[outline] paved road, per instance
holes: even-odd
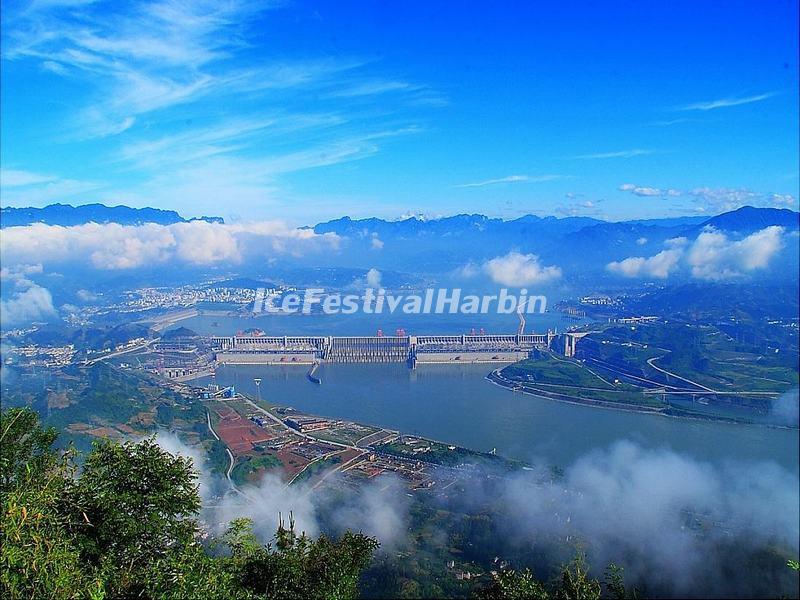
[[[675,378],[681,381],[683,381],[708,392],[714,392],[716,391],[703,385],[678,375],[670,372],[655,365],[653,361],[663,357],[654,357],[647,360],[647,364],[658,371]]]
[[[231,475],[235,463],[235,459],[229,448],[225,448],[229,458],[229,466],[226,472],[226,477],[233,490],[247,499],[254,500],[234,484]],[[222,441],[213,428],[210,418],[210,412],[206,409],[208,428],[217,441]]]

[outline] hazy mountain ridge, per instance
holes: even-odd
[[[10,207],[0,207],[0,227],[22,226],[38,223],[51,225],[70,226],[86,224],[92,222],[101,224],[112,223],[123,225],[139,225],[150,223],[168,225],[200,220],[211,223],[224,223],[223,218],[204,216],[186,219],[175,211],[147,207],[143,208],[132,208],[124,205],[108,206],[101,204],[91,204],[76,206],[65,204],[53,204],[42,208],[26,207],[22,208]]]
[[[314,253],[314,266],[321,268],[379,269],[383,272],[454,274],[476,273],[489,260],[515,252],[525,255],[536,255],[541,265],[558,267],[571,277],[606,278],[616,276],[608,272],[608,264],[634,258],[639,262],[655,257],[674,244],[692,244],[706,228],[713,227],[724,234],[722,239],[731,244],[770,226],[785,228],[768,269],[761,269],[759,275],[783,278],[795,273],[798,262],[797,233],[800,228],[800,213],[785,209],[748,207],[714,216],[692,216],[612,222],[578,216],[564,217],[527,215],[510,221],[478,214],[462,214],[435,219],[409,218],[395,221],[378,218],[356,219],[345,217],[302,228],[317,234],[336,234],[336,251]],[[176,212],[148,208],[108,207],[96,204],[79,207],[55,205],[42,209],[2,209],[3,225],[7,227],[33,221],[66,224],[93,222],[129,224],[154,223],[171,224],[188,222]],[[228,236],[221,218],[203,217],[204,222],[220,223],[218,231],[208,231],[210,235]],[[200,252],[209,240],[198,237],[188,248]],[[283,256],[281,267],[298,266],[299,257]],[[159,273],[170,265],[158,264]],[[176,267],[185,268],[185,263],[175,263]]]
[[[377,218],[353,219],[347,216],[317,224],[312,228],[315,233],[335,233],[342,236],[356,237],[367,232],[384,233],[399,236],[434,234],[461,234],[478,231],[485,233],[501,232],[506,233],[514,231],[524,233],[545,228],[561,232],[576,231],[591,227],[613,229],[643,227],[642,231],[660,229],[686,232],[712,226],[721,230],[741,232],[757,230],[772,225],[777,225],[793,229],[800,227],[800,214],[788,209],[745,207],[710,217],[704,216],[685,216],[670,218],[644,219],[634,219],[627,221],[606,221],[589,217],[564,217],[527,215],[513,220],[489,217],[479,214],[462,214],[434,219],[422,219],[415,217],[395,221]]]
[[[662,219],[609,222],[587,217],[540,217],[529,215],[510,221],[478,215],[459,215],[433,220],[423,220],[414,217],[399,221],[388,221],[374,218],[357,220],[345,217],[316,225],[313,229],[315,233],[334,233],[344,238],[341,251],[351,264],[401,269],[440,271],[456,268],[471,262],[475,263],[512,251],[536,254],[547,264],[557,264],[563,267],[602,270],[606,263],[632,256],[651,256],[663,250],[667,240],[684,237],[692,241],[707,227],[713,227],[737,239],[772,225],[784,227],[789,233],[799,230],[800,214],[787,209],[755,208],[749,206],[715,216],[690,216]]]
[[[701,229],[708,226],[727,231],[734,231],[740,233],[750,233],[772,225],[782,226],[789,230],[794,230],[800,228],[800,213],[787,209],[765,208],[756,208],[749,206],[745,206],[734,211],[727,212],[710,218],[696,228]]]

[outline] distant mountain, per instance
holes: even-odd
[[[710,226],[723,231],[735,239],[772,225],[780,225],[791,231],[798,230],[799,213],[782,209],[744,207],[715,217],[695,216],[610,222],[587,217],[540,217],[528,215],[509,221],[477,214],[465,214],[430,220],[415,218],[393,221],[374,218],[356,220],[346,217],[318,224],[312,228],[317,233],[335,233],[343,238],[339,254],[329,260],[343,264],[418,272],[448,272],[470,263],[477,263],[513,251],[539,255],[543,264],[555,264],[572,272],[604,271],[606,263],[634,256],[652,256],[664,249],[664,241],[681,236],[693,239],[706,227]]]
[[[678,226],[685,226],[702,223],[709,218],[706,216],[684,216],[680,217],[665,218],[653,219],[647,219],[626,221],[631,224],[653,225],[669,227]]]
[[[790,230],[797,230],[800,226],[800,213],[795,212],[788,209],[764,208],[757,208],[746,206],[736,210],[718,215],[708,219],[698,226],[701,229],[708,226],[727,231],[748,234],[770,226],[783,226]]]
[[[518,234],[533,233],[539,230],[547,229],[552,233],[565,233],[578,230],[583,227],[604,222],[590,217],[570,217],[562,218],[527,215],[515,220],[507,221],[478,214],[462,214],[438,219],[421,219],[414,217],[398,221],[388,221],[377,218],[353,220],[349,216],[319,224],[313,227],[315,233],[335,233],[341,236],[352,237],[362,236],[367,232],[371,235],[376,234],[379,238],[383,235],[394,238],[407,239],[417,237],[442,236],[462,236],[474,234],[506,234],[512,231]]]
[[[66,226],[79,225],[93,222],[102,224],[107,223],[115,223],[123,225],[137,225],[148,223],[167,225],[198,220],[214,223],[224,223],[223,219],[219,217],[202,217],[190,219],[183,218],[176,211],[157,209],[148,207],[139,209],[125,206],[116,206],[110,207],[100,204],[90,204],[78,206],[59,204],[55,204],[40,208],[22,208],[6,207],[0,208],[0,227],[22,226],[37,223]]]

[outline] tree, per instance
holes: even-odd
[[[551,596],[545,586],[537,580],[530,570],[526,569],[522,571],[506,570],[494,574],[492,584],[479,590],[476,597],[482,600],[549,600]]]
[[[200,509],[201,503],[191,459],[169,454],[151,438],[138,443],[129,442],[122,444],[106,440],[95,443],[84,464],[82,474],[70,489],[71,505],[85,516],[76,532],[84,560],[104,573],[116,589],[130,591],[147,585],[147,574],[152,565],[169,563],[173,554],[180,554],[195,542],[199,527],[194,518]]]
[[[588,572],[583,555],[578,555],[571,564],[564,568],[554,594],[554,598],[558,600],[595,600],[600,598],[601,590],[601,585],[599,581],[589,577]]]
[[[528,569],[520,571],[506,570],[495,573],[491,584],[478,590],[475,597],[485,600],[599,600],[602,596],[602,587],[600,581],[589,576],[584,557],[578,554],[571,563],[563,568],[558,578],[549,586],[537,580],[532,572]],[[622,569],[613,564],[607,569],[605,582],[608,597],[623,600],[629,596],[622,579]],[[637,597],[635,590],[630,597]]]
[[[288,529],[281,521],[274,542],[265,546],[258,544],[252,532],[252,524],[248,519],[235,520],[224,539],[231,551],[231,562],[233,570],[242,586],[257,595],[272,599],[293,598],[316,598],[334,600],[353,598],[358,595],[358,580],[361,573],[368,565],[378,544],[377,540],[359,533],[346,532],[340,539],[334,540],[322,534],[314,541],[304,534],[297,535],[291,516]]]
[[[57,454],[51,447],[57,436],[53,430],[40,428],[37,414],[27,409],[16,409],[0,414],[0,480],[3,492],[0,537],[0,598],[104,598],[215,599],[250,600],[297,597],[343,599],[357,597],[359,576],[370,561],[378,541],[349,531],[337,540],[322,536],[315,540],[295,533],[293,525],[279,528],[273,544],[259,545],[247,520],[234,522],[222,542],[228,555],[213,555],[199,542],[197,517],[200,503],[192,460],[169,454],[150,439],[137,443],[96,442],[85,459],[82,471],[77,477],[77,454],[72,450]]]
[[[102,595],[103,584],[84,571],[78,548],[70,531],[69,517],[64,510],[63,496],[70,483],[73,471],[70,451],[60,458],[50,447],[57,436],[54,429],[41,429],[37,413],[26,409],[12,409],[0,415],[0,478],[2,497],[2,512],[0,522],[0,595],[9,598],[82,598]]]
[[[52,450],[52,446],[58,435],[54,428],[43,429],[39,425],[38,413],[28,409],[14,408],[0,414],[0,491],[4,492],[14,487],[20,487],[35,479],[42,477],[58,462],[57,454]]]

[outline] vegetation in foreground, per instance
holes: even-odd
[[[198,518],[201,502],[191,459],[171,455],[150,439],[137,443],[105,440],[96,442],[84,458],[72,449],[55,451],[56,430],[41,428],[36,411],[14,408],[0,414],[0,490],[3,504],[0,519],[0,594],[5,598],[214,598],[257,599],[306,598],[345,599],[359,596],[359,583],[377,548],[378,541],[361,533],[345,532],[338,540],[321,534],[316,540],[295,532],[293,523],[280,525],[271,543],[264,545],[257,540],[247,519],[235,519],[221,539],[206,539]],[[553,582],[541,583],[530,570],[500,570],[472,586],[473,596],[484,599],[567,599],[636,598],[638,593],[624,587],[621,570],[611,565],[603,582],[590,577],[582,557],[575,559]],[[798,570],[797,562],[790,561],[789,567]]]
[[[0,595],[6,598],[243,598],[315,598],[340,599],[357,597],[359,577],[379,543],[366,535],[348,532],[336,540],[323,535],[313,540],[281,524],[272,543],[263,546],[256,539],[247,520],[235,520],[221,540],[201,544],[202,531],[197,518],[201,504],[191,460],[169,454],[150,439],[138,443],[96,442],[78,472],[75,451],[56,453],[52,447],[57,435],[54,429],[41,429],[36,412],[26,409],[10,409],[0,419],[0,484],[3,498],[0,567]]]
[[[323,535],[314,540],[281,524],[271,544],[259,544],[247,519],[234,520],[222,538],[201,544],[202,530],[197,518],[201,504],[191,460],[167,453],[150,438],[138,443],[96,442],[78,470],[76,451],[57,452],[52,448],[58,434],[53,428],[43,429],[34,410],[13,408],[0,415],[0,482],[3,498],[0,568],[0,591],[5,598],[235,598],[249,599],[312,598],[341,599],[357,597],[359,579],[379,544],[376,539],[349,531],[336,540]],[[476,591],[479,598],[600,598],[602,584],[588,577],[581,561],[564,570],[562,578],[550,589],[534,579],[530,572],[504,571]],[[610,591],[621,589],[612,582],[606,587]]]

